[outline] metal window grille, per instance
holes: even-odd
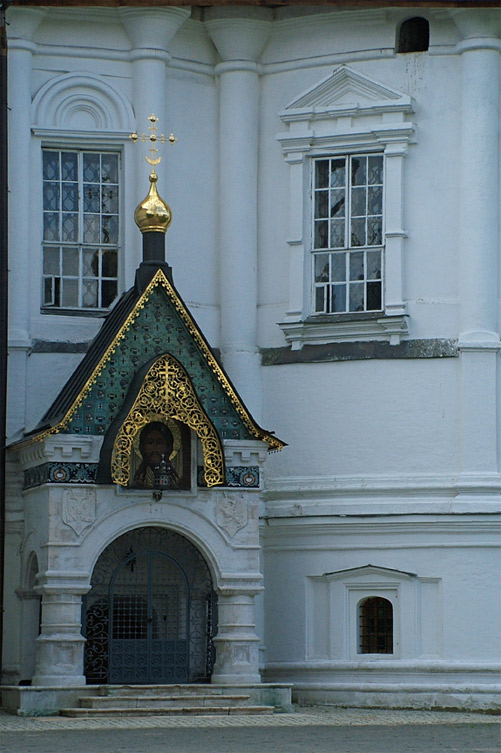
[[[43,162],[43,252],[42,309],[107,309],[117,296],[119,227],[119,154],[110,152],[44,149],[42,154]]]
[[[372,597],[365,600],[360,604],[359,611],[359,653],[382,653],[389,654],[393,653],[393,608],[391,602],[386,599],[379,597]]]
[[[313,258],[314,312],[320,314],[380,311],[383,306],[383,190],[384,161],[381,153],[316,159],[313,164]]]
[[[217,631],[217,598],[213,590],[210,572],[200,552],[184,537],[167,529],[148,527],[129,531],[111,543],[100,556],[93,571],[90,591],[84,598],[82,608],[82,624],[85,637],[85,673],[89,684],[122,682],[145,684],[209,681],[214,667],[215,653],[213,638]]]

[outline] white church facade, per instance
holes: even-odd
[[[9,356],[3,662],[4,707],[30,714],[72,704],[86,686],[193,683],[255,688],[290,687],[297,702],[368,706],[491,709],[499,705],[501,632],[500,569],[501,429],[500,300],[500,158],[501,14],[493,5],[445,8],[438,2],[415,8],[377,4],[267,7],[229,6],[46,7],[39,4],[8,8],[9,196]]]

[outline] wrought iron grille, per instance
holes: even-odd
[[[102,553],[94,569],[90,591],[85,600],[82,622],[87,640],[85,654],[85,672],[88,683],[159,683],[204,682],[210,679],[214,663],[213,637],[217,628],[216,599],[208,566],[199,551],[184,537],[167,529],[149,527],[132,531],[118,538]]]
[[[391,602],[386,599],[379,597],[371,597],[363,601],[359,607],[359,619],[360,653],[393,653],[393,608]]]

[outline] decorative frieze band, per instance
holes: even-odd
[[[24,489],[33,488],[48,483],[95,484],[97,474],[98,464],[94,463],[59,463],[49,462],[28,469],[24,471]]]
[[[74,484],[96,484],[98,463],[66,463],[48,462],[25,470],[23,487],[25,490],[49,483]],[[260,471],[258,466],[235,466],[226,468],[226,487],[256,489],[260,487]],[[203,467],[199,466],[197,470],[197,486],[205,487],[203,480]]]

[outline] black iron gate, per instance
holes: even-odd
[[[86,635],[85,671],[88,683],[162,684],[209,681],[214,659],[213,637],[217,612],[210,573],[203,557],[187,539],[173,532],[158,528],[145,528],[133,531],[119,538],[104,551],[96,564],[92,579],[92,587],[85,601],[83,623]]]
[[[131,555],[117,569],[112,577],[110,589],[110,614],[109,683],[187,683],[189,676],[189,610],[190,600],[188,580],[183,569],[167,555],[160,552],[149,551]]]

